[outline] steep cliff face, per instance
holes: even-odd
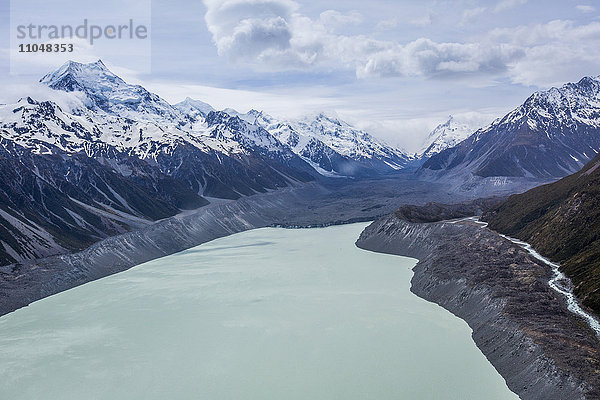
[[[357,242],[357,246],[369,250],[417,258],[420,260],[414,270],[411,290],[420,297],[438,304],[466,321],[473,330],[473,338],[476,344],[505,379],[509,387],[524,400],[571,399],[594,399],[600,397],[600,344],[586,324],[568,311],[563,300],[546,284],[551,270],[534,261],[527,252],[491,231],[468,223],[454,223],[442,222],[421,224],[403,221],[395,215],[390,215],[375,222],[364,230]]]
[[[506,201],[484,215],[491,229],[528,242],[543,255],[561,264],[562,271],[571,279],[575,286],[574,291],[584,304],[600,315],[600,157],[596,157],[581,171],[552,184],[539,187],[522,194],[512,196]]]

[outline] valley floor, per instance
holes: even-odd
[[[421,297],[436,302],[466,321],[472,328],[474,341],[506,380],[510,388],[524,399],[583,399],[600,398],[600,345],[585,323],[573,316],[547,284],[549,270],[531,259],[524,250],[487,230],[463,224],[410,224],[388,215],[374,223],[364,231],[357,243],[361,248],[419,258],[411,290]],[[473,192],[457,192],[448,184],[426,182],[405,178],[372,181],[313,183],[232,201],[220,202],[163,220],[142,229],[106,239],[78,253],[47,258],[33,262],[0,267],[0,315],[6,314],[42,298],[130,268],[141,263],[185,250],[217,238],[252,229],[271,226],[296,227],[314,227],[373,220],[389,214],[403,204],[422,204],[432,201],[450,203],[474,198]]]

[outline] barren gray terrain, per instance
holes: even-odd
[[[537,261],[519,246],[491,231],[468,222],[460,223],[439,222],[429,223],[409,223],[392,214],[375,222],[364,230],[357,242],[358,247],[369,250],[417,258],[421,260],[414,269],[411,290],[417,295],[440,305],[466,321],[473,330],[473,340],[508,383],[508,387],[525,400],[560,399],[600,399],[600,344],[586,322],[568,311],[565,302],[547,283],[552,272],[549,267]]]

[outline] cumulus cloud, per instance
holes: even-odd
[[[204,0],[207,10],[205,20],[208,28],[212,35],[220,55],[226,55],[233,59],[260,56],[264,51],[283,50],[289,48],[292,35],[288,22],[297,6],[294,2],[287,0]]]
[[[343,67],[355,69],[358,77],[363,78],[374,76],[405,76],[420,75],[431,76],[455,73],[492,72],[504,70],[507,62],[521,54],[518,50],[493,46],[485,48],[477,44],[439,43],[424,38],[402,45],[396,42],[377,40],[364,36],[345,36],[334,33],[335,27],[350,23],[361,23],[362,17],[357,13],[343,14],[333,10],[324,11],[316,21],[296,13],[297,4],[288,0],[205,0],[207,11],[205,19],[220,54],[235,60],[241,59],[259,62],[270,68],[302,68],[330,63],[342,63]]]
[[[206,23],[220,54],[231,59],[255,63],[259,68],[277,70],[318,68],[333,69],[354,69],[358,78],[418,76],[433,78],[487,76],[504,76],[515,82],[527,84],[546,84],[572,78],[563,76],[569,71],[572,75],[574,64],[583,71],[600,63],[600,23],[596,22],[585,25],[578,25],[571,21],[556,20],[549,23],[493,30],[470,42],[442,42],[421,38],[405,43],[376,39],[363,35],[350,36],[337,33],[337,28],[344,25],[361,23],[363,16],[354,12],[345,14],[332,10],[325,11],[315,20],[299,13],[297,4],[290,0],[204,0],[207,7]],[[524,4],[526,0],[504,0],[496,5],[497,11]],[[466,10],[462,19],[473,18],[484,12],[484,8]]]
[[[438,43],[426,38],[422,38],[401,46],[397,45],[385,50],[373,53],[364,64],[358,67],[357,73],[358,77],[380,76],[384,77],[393,76],[419,76],[440,77],[465,73],[497,73],[506,70],[508,63],[523,56],[522,50],[506,46],[483,46],[479,44]]]

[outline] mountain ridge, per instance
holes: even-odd
[[[485,178],[493,176],[518,177],[545,179],[557,179],[578,171],[600,151],[600,78],[585,77],[576,83],[569,83],[560,87],[534,93],[521,105],[503,117],[498,119],[487,127],[478,130],[458,145],[433,156],[423,164],[422,171],[431,173],[435,176],[469,174]]]
[[[174,106],[139,85],[131,85],[110,71],[102,61],[86,64],[70,61],[40,78],[40,83],[56,91],[57,95],[42,102],[25,94],[17,103],[0,105],[0,165],[7,180],[0,191],[0,263],[11,263],[79,250],[101,239],[135,229],[186,210],[205,206],[208,202],[205,197],[233,199],[299,185],[332,176],[305,154],[297,154],[264,126],[263,113],[253,110],[246,115],[230,115],[234,110],[218,111],[208,104],[188,98]],[[343,171],[345,176],[354,178],[359,170],[366,178],[396,171],[387,167],[384,172],[377,169],[382,163],[367,164],[352,159],[353,153],[339,160],[357,167]],[[344,127],[362,140],[350,144],[369,150],[370,139],[344,123]],[[335,159],[339,154],[324,145],[320,149],[315,147],[313,155],[319,152],[322,158]]]

